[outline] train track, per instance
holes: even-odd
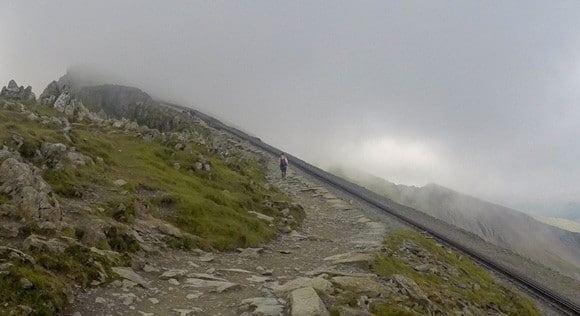
[[[298,158],[286,153],[291,165],[320,180],[349,194],[353,197],[360,200],[397,218],[408,225],[424,232],[471,257],[485,266],[503,275],[523,287],[561,312],[568,315],[580,315],[580,306],[576,303],[524,274],[509,267],[480,251],[472,249],[461,242],[450,237],[443,232],[437,230],[425,222],[421,222],[410,216],[406,215],[408,208],[394,203],[384,197],[329,173]],[[238,129],[231,127],[212,117],[197,111],[192,112],[214,128],[230,133],[273,155],[277,156],[282,152],[278,149],[263,142],[258,138],[250,135]],[[187,111],[192,109],[170,104]]]

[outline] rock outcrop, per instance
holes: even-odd
[[[58,203],[49,185],[43,179],[36,168],[26,163],[18,161],[14,158],[7,158],[0,166],[0,192],[11,196],[18,208],[16,216],[31,220],[58,221],[62,220],[62,212]]]
[[[4,97],[9,99],[25,101],[34,100],[36,99],[35,95],[32,91],[32,87],[30,86],[24,88],[24,86],[18,86],[14,80],[10,80],[7,86],[3,87],[0,93],[0,97]]]
[[[84,105],[82,101],[74,97],[67,86],[60,86],[55,80],[47,86],[39,97],[40,103],[51,106],[58,111],[70,116],[77,121],[81,121],[86,118],[92,121],[103,121],[106,117],[92,112],[86,107]]]
[[[39,97],[39,101],[41,104],[48,105],[52,106],[57,99],[61,94],[63,92],[61,88],[56,81],[52,81],[44,90],[42,93]]]

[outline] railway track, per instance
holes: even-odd
[[[578,303],[533,279],[480,251],[471,248],[462,242],[451,237],[444,232],[430,225],[428,221],[420,221],[413,217],[408,215],[412,209],[395,203],[371,191],[333,175],[302,160],[286,153],[291,164],[294,168],[298,168],[304,172],[317,178],[321,181],[339,189],[347,194],[397,218],[408,225],[424,232],[471,257],[488,268],[497,272],[518,284],[556,309],[566,315],[580,315],[580,307]],[[258,138],[251,136],[244,132],[226,125],[220,121],[214,118],[194,110],[196,115],[215,128],[232,134],[275,156],[279,155],[280,150],[263,142]],[[171,105],[191,112],[191,109],[178,106]]]

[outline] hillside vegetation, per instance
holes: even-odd
[[[378,255],[374,264],[374,271],[381,276],[390,277],[393,283],[406,289],[398,293],[393,293],[387,302],[376,304],[373,308],[374,312],[380,315],[423,315],[452,312],[465,315],[475,315],[479,314],[492,315],[539,315],[538,311],[531,302],[510,288],[497,284],[493,278],[483,269],[464,256],[448,249],[416,232],[401,230],[388,235],[385,239],[386,251]]]
[[[239,141],[212,129],[187,113],[168,113],[180,119],[180,129],[163,132],[125,120],[99,119],[94,116],[79,117],[78,109],[68,115],[33,100],[16,100],[0,97],[0,141],[4,145],[0,152],[0,237],[4,246],[0,246],[0,303],[2,314],[18,315],[23,314],[52,315],[61,311],[72,298],[72,286],[94,286],[116,279],[113,267],[137,265],[144,254],[158,252],[167,248],[221,250],[258,246],[277,235],[282,210],[289,209],[294,226],[304,217],[300,206],[290,203],[287,197],[266,183],[264,157]],[[257,213],[271,216],[275,221],[266,221],[257,217]]]

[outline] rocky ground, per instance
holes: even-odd
[[[384,291],[384,284],[369,268],[376,252],[384,251],[382,243],[385,234],[405,226],[395,220],[386,221],[347,199],[330,192],[314,180],[298,172],[290,171],[287,179],[281,179],[273,162],[269,167],[269,180],[303,206],[306,212],[306,218],[299,229],[280,236],[274,241],[260,248],[239,249],[235,252],[175,252],[149,256],[140,270],[129,271],[124,280],[80,294],[67,314],[72,315],[288,315],[371,315],[363,308],[374,293]],[[391,281],[395,288],[404,288],[403,294],[422,296],[413,281],[402,279]],[[356,310],[341,301],[347,288],[357,293]],[[542,314],[553,315],[552,311],[541,306]],[[484,315],[505,315],[489,309]],[[472,315],[467,312],[460,315]]]
[[[116,282],[107,287],[94,289],[80,295],[70,314],[77,315],[239,315],[245,312],[252,315],[276,315],[287,312],[293,297],[297,304],[307,304],[318,299],[315,291],[303,293],[291,291],[301,283],[310,284],[313,288],[323,291],[333,287],[328,281],[316,277],[322,274],[341,275],[364,275],[372,256],[368,254],[378,249],[387,230],[393,229],[388,224],[372,221],[363,212],[311,182],[303,176],[291,171],[285,179],[280,178],[276,166],[271,164],[269,180],[305,208],[306,218],[299,230],[282,235],[276,240],[261,248],[240,249],[233,253],[195,253],[175,252],[161,256],[150,256],[142,271],[138,271],[139,276],[130,276],[133,282]],[[312,310],[320,306],[306,305],[295,309]],[[300,294],[307,296],[299,299]]]

